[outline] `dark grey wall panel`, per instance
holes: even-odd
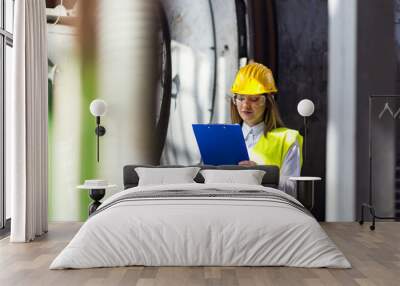
[[[394,21],[395,25],[394,29],[395,37],[396,60],[396,92],[400,92],[400,0],[393,0],[394,10]]]
[[[394,1],[390,0],[382,1],[368,0],[358,1],[358,7],[357,22],[358,28],[357,35],[357,93],[356,136],[357,140],[356,169],[356,197],[357,219],[360,214],[359,208],[361,203],[368,201],[369,179],[369,151],[368,146],[369,114],[369,97],[372,95],[392,95],[396,93],[395,85],[396,79],[396,58],[394,20],[395,16],[394,7]]]
[[[311,119],[308,140],[307,160],[303,163],[302,175],[309,175],[322,177],[324,181],[316,183],[316,203],[313,213],[320,220],[325,220],[325,174],[326,152],[326,126],[327,98],[327,50],[328,28],[328,9],[326,0],[279,0],[275,2],[277,17],[278,39],[278,91],[277,99],[283,119],[288,127],[299,130],[303,133],[303,118],[297,113],[297,103],[302,99],[307,98],[312,100],[315,105],[315,112]]]

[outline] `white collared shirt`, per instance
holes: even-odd
[[[258,141],[263,134],[264,130],[264,122],[260,122],[260,123],[251,127],[245,123],[243,122],[242,126],[242,130],[247,148],[248,150],[252,148]]]
[[[295,182],[289,181],[288,178],[291,177],[300,176],[300,151],[299,142],[296,141],[289,149],[285,157],[281,167],[280,172],[279,189],[295,197],[296,197],[296,187]],[[260,123],[251,127],[243,122],[242,126],[242,130],[248,152],[251,160],[257,162],[257,158],[252,158],[252,154],[251,150],[257,143],[264,132],[264,122],[260,122]]]

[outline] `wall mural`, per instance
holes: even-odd
[[[88,1],[81,3],[84,16],[80,21],[82,29],[77,28],[76,14],[72,13],[60,19],[48,17],[49,91],[49,220],[83,220],[87,218],[87,206],[91,202],[86,191],[76,189],[85,179],[104,178],[118,187],[107,192],[107,196],[122,189],[122,169],[125,164],[139,163],[166,164],[196,164],[201,162],[191,127],[191,123],[229,122],[229,88],[239,64],[237,47],[236,18],[235,1],[215,1],[163,0],[162,10],[158,10],[156,2],[124,0],[118,1]],[[101,121],[107,133],[100,139],[100,163],[96,161],[95,119],[89,112],[90,102],[97,98],[107,101],[108,111]],[[77,2],[72,1],[66,11],[76,11]],[[98,11],[97,22],[93,22],[93,11]],[[171,74],[169,84],[165,77],[166,72]]]

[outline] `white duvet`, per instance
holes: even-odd
[[[276,189],[250,185],[226,184],[195,184],[189,184],[137,187],[120,192],[104,201],[100,208],[105,208],[87,220],[72,240],[50,265],[50,269],[106,267],[134,265],[157,266],[192,266],[196,265],[233,266],[282,266],[350,268],[350,264],[312,216],[289,204],[255,198],[242,198],[228,197],[224,198],[206,197],[158,198],[123,201],[113,204],[115,200],[134,192],[177,190],[201,190],[213,188],[220,190],[260,190],[298,203],[295,199]]]

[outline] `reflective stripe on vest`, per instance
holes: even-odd
[[[266,136],[265,135],[261,136],[259,140],[254,147],[249,150],[250,161],[252,160],[259,164],[269,165],[273,165],[277,166],[281,169],[284,159],[287,153],[290,148],[296,141],[296,139],[299,144],[300,150],[300,167],[302,164],[303,159],[302,156],[302,150],[303,138],[298,131],[292,129],[284,128],[277,128],[268,132]]]

